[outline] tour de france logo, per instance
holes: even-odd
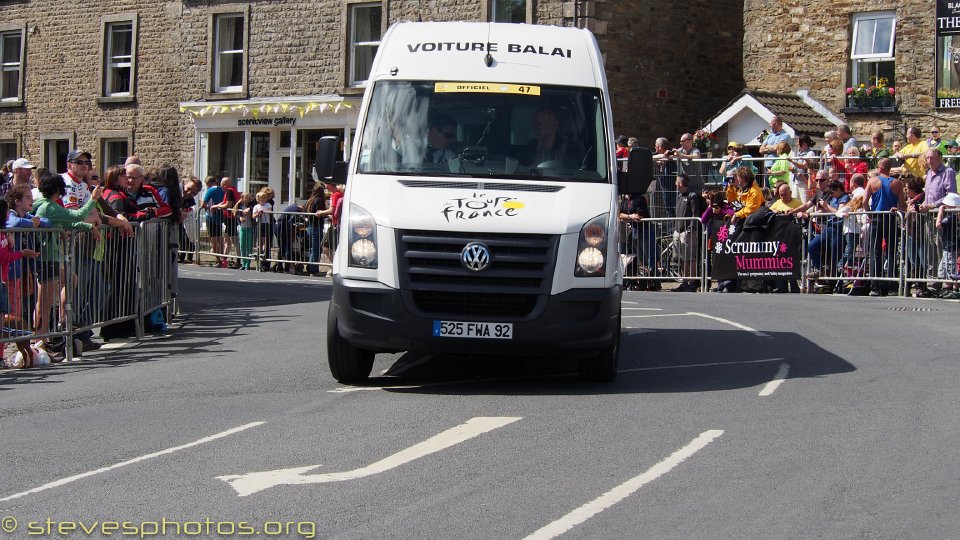
[[[458,221],[471,221],[486,218],[509,218],[516,217],[525,206],[523,202],[514,197],[502,196],[489,196],[484,193],[474,193],[469,197],[451,199],[444,203],[441,212],[447,222]]]

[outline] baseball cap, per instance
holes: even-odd
[[[86,156],[87,159],[92,159],[92,154],[89,153],[80,149],[74,149],[68,153],[67,158],[68,162],[76,160],[82,156]]]
[[[732,141],[730,141],[727,146],[726,148],[728,149],[733,148],[740,148],[741,146],[738,142]]]
[[[957,141],[955,140],[949,140],[944,143],[945,148],[946,147],[957,147],[958,145]]]
[[[24,158],[19,158],[13,162],[12,169],[19,169],[23,168],[34,169],[36,168],[28,159]]]

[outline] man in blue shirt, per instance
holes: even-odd
[[[759,149],[760,153],[765,157],[770,158],[764,161],[765,173],[773,166],[777,156],[776,149],[777,144],[781,142],[790,142],[790,136],[783,128],[782,118],[778,115],[774,115],[769,122],[770,129],[771,131],[764,140]],[[765,185],[765,180],[760,185]]]

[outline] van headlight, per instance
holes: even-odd
[[[349,266],[361,268],[376,269],[378,261],[377,256],[378,252],[376,235],[377,225],[373,217],[369,212],[352,203],[349,210],[349,219],[348,226]]]
[[[609,214],[604,214],[594,218],[585,224],[580,231],[577,250],[577,258],[575,268],[575,277],[591,277],[602,276],[606,274],[605,256],[609,236],[607,226]]]

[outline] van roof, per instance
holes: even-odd
[[[595,87],[601,87],[603,82],[602,62],[595,38],[588,30],[539,25],[463,22],[411,22],[392,25],[380,45],[370,76],[371,80],[388,79],[454,81],[481,81]],[[491,67],[486,67],[484,59],[488,51],[494,60]],[[396,75],[390,75],[395,67]]]

